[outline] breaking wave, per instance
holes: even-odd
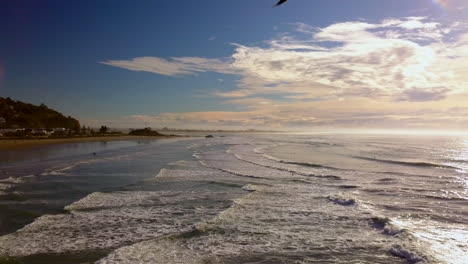
[[[397,160],[383,159],[373,158],[358,156],[354,156],[354,158],[364,160],[377,162],[391,164],[407,166],[419,167],[434,168],[456,169],[458,169],[459,168],[453,166],[442,164],[428,162],[416,161],[403,161]]]

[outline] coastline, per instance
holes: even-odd
[[[46,138],[24,139],[0,139],[0,150],[10,150],[23,148],[27,148],[36,146],[53,144],[70,143],[88,142],[107,141],[118,141],[133,140],[154,139],[158,139],[180,137],[173,135],[149,136],[141,136],[125,135],[120,136],[103,136],[83,137],[61,138]]]

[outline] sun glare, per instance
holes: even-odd
[[[433,0],[433,2],[441,7],[446,8],[448,8],[450,4],[450,0]]]

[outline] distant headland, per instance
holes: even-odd
[[[9,98],[4,98],[0,97],[0,129],[50,129],[59,128],[76,131],[80,130],[80,124],[78,120],[69,116],[67,117],[57,111],[50,108],[43,104],[38,106],[20,101],[13,100]]]
[[[158,138],[175,137],[175,135],[164,135],[149,128],[139,129],[133,130],[128,134],[117,131],[113,131],[104,124],[99,128],[94,128],[81,126],[78,120],[70,116],[66,116],[59,112],[43,104],[38,106],[20,101],[0,97],[0,148],[9,148],[43,144],[92,141],[127,140],[145,137],[146,138]]]

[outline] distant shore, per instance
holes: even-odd
[[[110,136],[99,136],[81,137],[59,138],[43,138],[21,139],[0,139],[0,150],[9,150],[14,149],[25,148],[34,146],[51,144],[70,143],[86,142],[109,141],[117,141],[132,140],[155,139],[170,138],[179,137],[172,135],[150,136],[140,136],[124,135],[114,136],[108,135]]]

